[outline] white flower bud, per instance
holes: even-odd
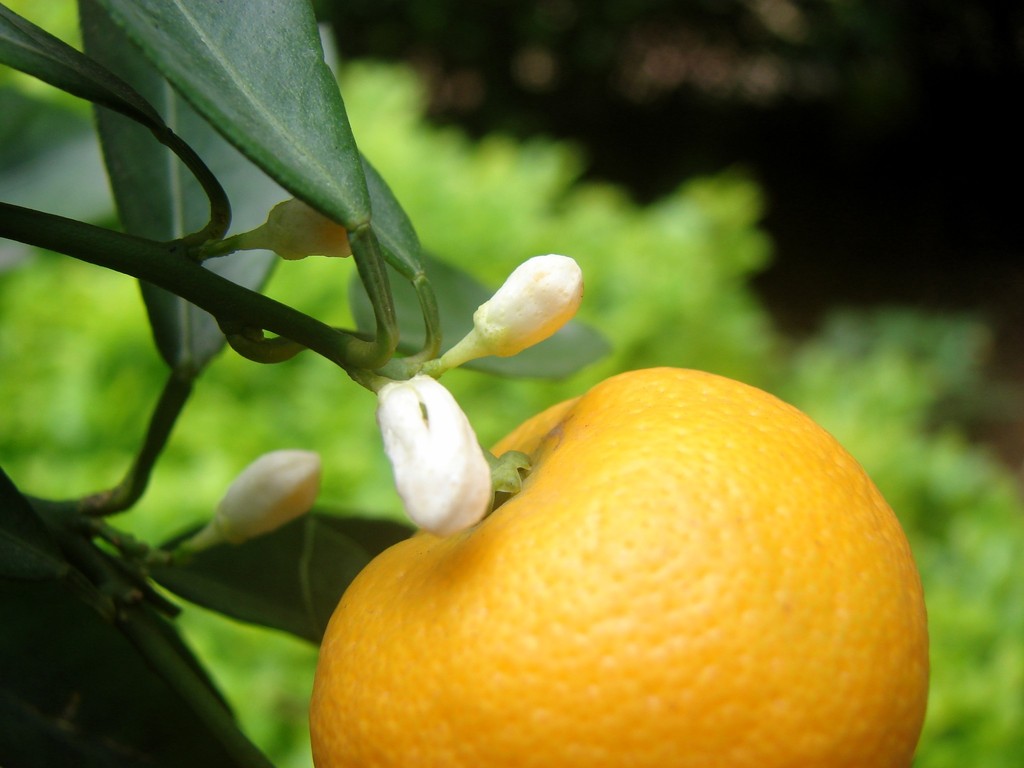
[[[241,236],[240,246],[246,248],[263,248],[273,251],[283,258],[289,260],[301,259],[311,255],[342,257],[351,255],[347,232],[343,226],[329,219],[302,201],[294,198],[278,204],[271,210],[265,223],[258,228]]]
[[[218,506],[213,520],[186,543],[188,549],[197,550],[223,542],[236,544],[272,531],[309,511],[319,491],[321,474],[321,459],[315,452],[299,450],[277,450],[263,455],[246,467],[231,484]]]
[[[486,513],[493,495],[489,466],[470,423],[454,398],[442,384],[428,376],[419,375],[407,381],[387,383],[378,392],[377,420],[381,430],[385,451],[391,463],[397,491],[411,520],[423,529],[440,536],[448,535],[476,524]]]
[[[554,254],[530,258],[515,269],[491,299],[478,307],[473,316],[474,329],[441,357],[442,370],[455,367],[469,360],[488,355],[503,357],[511,356],[550,337],[575,315],[582,300],[583,278],[581,269],[571,257]]]
[[[510,356],[551,336],[575,315],[582,300],[583,290],[583,278],[581,269],[571,257],[554,254],[530,258],[515,269],[491,299],[479,307],[473,315],[475,331],[487,345],[492,355]]]

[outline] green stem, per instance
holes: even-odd
[[[407,379],[419,373],[438,376],[444,371],[438,368],[436,359],[442,343],[442,337],[438,307],[432,286],[425,273],[420,272],[408,278],[415,289],[419,302],[425,329],[425,340],[421,350],[405,357],[393,357],[383,368],[377,369],[377,373],[390,379]]]
[[[147,281],[181,297],[221,319],[230,319],[236,326],[264,329],[307,347],[343,368],[378,367],[383,364],[378,345],[332,327],[279,302],[230,281],[204,268],[189,257],[182,242],[161,243],[112,231],[66,218],[0,202],[0,236],[58,252]],[[379,347],[393,347],[397,331],[387,335]],[[364,365],[368,359],[374,366]]]
[[[389,383],[392,383],[393,379],[365,369],[354,369],[348,371],[349,375],[356,383],[375,394],[384,386]]]
[[[247,359],[256,362],[266,364],[274,364],[290,360],[306,348],[289,339],[282,337],[266,338],[262,336],[262,331],[258,331],[255,336],[244,331],[240,333],[226,333],[226,340],[233,350]]]
[[[67,583],[86,602],[108,620],[114,621],[120,607],[145,601],[169,617],[177,616],[181,610],[155,589],[148,579],[148,568],[152,565],[167,565],[173,561],[171,553],[154,548],[99,520],[82,516],[75,502],[57,502],[35,498],[31,502],[36,512],[45,522],[71,567],[65,576]],[[123,557],[114,557],[97,547],[91,540],[100,537],[118,549]]]
[[[219,240],[229,229],[231,218],[231,206],[225,191],[217,178],[191,147],[162,123],[155,126],[149,126],[155,137],[178,157],[188,168],[202,187],[208,199],[210,208],[210,218],[206,226],[201,230],[186,236],[182,242],[190,247],[212,240]]]
[[[417,363],[437,357],[442,344],[442,336],[439,311],[433,288],[425,273],[421,272],[411,281],[418,297],[425,328],[425,339],[423,349],[418,353],[410,357],[410,361]]]
[[[467,362],[490,354],[487,344],[482,341],[474,328],[450,349],[438,358],[429,360],[422,366],[420,372],[437,378],[449,370],[460,366]]]
[[[110,569],[101,552],[78,533],[77,528],[81,518],[73,502],[55,502],[48,500],[28,497],[35,511],[46,524],[70,566],[65,576],[65,582],[81,600],[92,607],[106,620],[113,621],[117,610],[113,589],[100,589],[96,584],[109,584]]]
[[[122,481],[112,489],[85,497],[80,503],[79,510],[84,514],[100,516],[114,514],[130,508],[140,499],[147,486],[152,470],[170,435],[174,425],[192,390],[191,380],[184,379],[171,372],[152,415],[142,447],[133,464]]]
[[[92,606],[107,620],[114,621],[120,606],[141,601],[152,592],[141,572],[121,563],[96,547],[91,540],[93,533],[90,529],[92,521],[82,517],[74,502],[56,502],[40,499],[32,499],[33,507],[46,523],[71,566],[69,582],[83,600]]]
[[[226,256],[242,250],[254,250],[247,243],[252,232],[257,230],[251,230],[220,240],[210,240],[201,245],[194,253],[194,258],[199,261]]]
[[[348,237],[361,282],[373,307],[376,321],[376,339],[361,342],[361,346],[352,350],[352,358],[356,363],[353,367],[368,369],[380,368],[391,358],[398,343],[398,333],[397,318],[381,246],[369,223],[348,232]]]

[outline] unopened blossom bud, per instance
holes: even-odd
[[[454,398],[442,384],[428,376],[419,375],[407,381],[387,383],[378,393],[377,421],[381,430],[385,451],[391,463],[397,491],[411,520],[422,529],[441,536],[449,535],[477,523],[487,512],[492,496],[492,489],[489,465],[470,423]]]
[[[197,550],[223,542],[236,544],[272,531],[309,511],[319,491],[321,474],[321,459],[315,452],[299,450],[277,450],[263,455],[247,466],[231,484],[218,506],[213,520],[186,543],[188,549]]]
[[[551,336],[574,316],[582,300],[583,290],[583,273],[574,259],[562,255],[551,254],[530,258],[515,269],[491,299],[478,307],[473,316],[474,329],[441,358],[445,367],[454,367],[466,361],[487,355],[503,357],[511,356]]]
[[[343,226],[329,219],[302,201],[294,198],[278,204],[270,212],[267,220],[262,226],[241,236],[240,247],[272,250],[284,259],[291,260],[301,259],[311,255],[342,257],[352,255],[346,231]]]

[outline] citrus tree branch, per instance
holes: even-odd
[[[310,349],[345,369],[375,367],[383,353],[375,342],[332,327],[279,302],[230,281],[204,268],[190,257],[183,241],[158,242],[125,234],[66,218],[0,202],[0,236],[61,253],[147,281],[183,298],[233,326],[267,330]],[[390,332],[380,347],[394,348]]]

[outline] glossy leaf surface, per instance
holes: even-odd
[[[174,768],[185,765],[195,768],[241,767],[204,723],[141,657],[130,640],[66,590],[60,582],[18,582],[0,578],[0,613],[4,618],[4,628],[0,635],[0,658],[5,660],[0,688],[0,765],[39,768],[74,766],[78,768]],[[145,621],[159,622],[168,653],[183,655],[189,666],[198,669],[186,648],[167,623],[147,613]]]
[[[99,0],[163,74],[207,120],[263,170],[292,193],[351,229],[369,222],[370,204],[360,159],[335,78],[325,62],[313,9],[308,0],[250,0],[228,3],[198,3],[181,0]]]
[[[220,545],[198,553],[185,565],[155,568],[152,575],[164,586],[188,600],[242,620],[286,631],[315,643],[319,642],[341,594],[358,572],[380,551],[410,535],[412,531],[407,526],[391,521],[311,513],[273,532],[238,545]]]
[[[151,105],[125,82],[85,55],[9,10],[6,6],[0,4],[0,61],[74,95],[119,111],[149,125],[158,125],[162,121]]]
[[[68,564],[46,526],[4,472],[0,468],[0,578],[30,579],[52,579],[62,577],[68,570]]]

